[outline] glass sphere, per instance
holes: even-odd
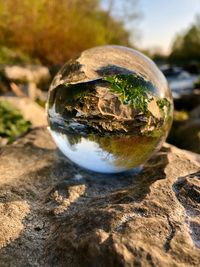
[[[47,107],[49,126],[51,134],[55,142],[64,155],[72,161],[80,166],[93,171],[105,173],[113,173],[137,169],[142,166],[151,157],[153,153],[159,149],[166,138],[171,125],[172,120],[173,104],[171,94],[166,79],[154,63],[148,58],[139,52],[129,48],[118,46],[102,46],[89,49],[81,53],[79,57],[68,61],[58,73],[55,77],[50,87],[48,97]]]

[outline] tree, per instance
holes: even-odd
[[[200,44],[200,16],[197,16],[197,17],[195,21],[189,28],[189,29],[181,34],[178,34],[175,39],[172,46],[172,51],[169,57],[170,62],[182,63],[186,63],[189,61],[196,61],[200,62],[200,48],[199,50]]]
[[[131,40],[133,40],[139,36],[137,30],[135,26],[135,22],[140,18],[140,13],[137,8],[138,4],[137,6],[139,0],[125,0],[127,1],[121,0],[102,0],[102,4],[108,15],[108,19],[110,17],[114,17],[123,24],[130,34]]]
[[[33,58],[38,58],[42,63],[50,65],[55,64],[62,64],[70,58],[75,56],[83,50],[94,46],[108,44],[130,45],[129,38],[129,33],[124,27],[123,21],[117,20],[107,11],[102,9],[99,0],[38,0],[14,0],[0,0],[0,45],[13,49],[17,49]]]

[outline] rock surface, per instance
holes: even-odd
[[[39,100],[45,103],[47,94],[45,91],[47,91],[49,87],[51,79],[50,71],[47,67],[39,65],[0,65],[0,94],[7,96],[12,96],[25,97],[27,96],[33,100]]]
[[[26,266],[69,267],[139,266],[200,266],[200,165],[197,156],[167,145],[148,162],[142,172],[135,176],[131,173],[109,176],[87,172],[78,168],[64,158],[57,151],[46,129],[38,128],[30,132],[27,136],[13,144],[0,150],[0,226],[0,267],[12,266],[19,267]]]
[[[44,66],[36,65],[30,65],[22,66],[18,65],[15,65],[11,66],[5,66],[5,67],[2,71],[7,79],[11,81],[28,82],[33,82],[37,84],[41,83],[42,82],[48,82],[50,79],[50,74],[48,68]]]

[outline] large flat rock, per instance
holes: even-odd
[[[10,266],[21,267],[38,266],[67,267],[142,266],[200,266],[200,166],[197,155],[166,145],[148,163],[142,172],[135,176],[131,173],[109,176],[87,172],[75,166],[64,158],[57,150],[45,128],[39,128],[33,130],[27,135],[15,143],[0,150],[0,267]]]

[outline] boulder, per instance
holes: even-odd
[[[0,267],[12,266],[19,267],[26,266],[71,267],[154,266],[200,266],[200,161],[199,156],[166,144],[154,157],[147,162],[142,171],[137,175],[130,172],[116,175],[105,175],[89,172],[79,168],[70,162],[57,151],[46,128],[38,128],[33,130],[23,138],[0,150],[0,226]]]
[[[50,74],[48,68],[44,66],[36,65],[24,65],[26,66],[16,65],[11,66],[7,65],[3,70],[3,72],[6,78],[10,81],[18,82],[23,83],[30,83],[32,82],[38,85],[38,84],[46,82],[49,82],[50,78]]]
[[[198,106],[191,111],[190,114],[190,118],[193,119],[200,119],[200,105]]]
[[[174,114],[174,118],[171,130],[167,140],[170,143],[180,148],[190,150],[196,153],[200,153],[200,105],[199,105],[189,112],[183,111],[175,111]]]
[[[43,91],[47,91],[49,87],[51,79],[51,76],[48,68],[44,66],[38,65],[2,65],[0,68],[0,93],[4,95],[12,95],[16,96],[21,97],[29,96],[32,100],[38,99],[42,101],[46,101],[47,93]]]
[[[200,118],[198,119],[193,119],[189,120],[184,123],[175,131],[174,136],[173,144],[174,144],[181,148],[185,149],[190,150],[196,153],[200,153]]]
[[[190,94],[184,95],[183,94],[180,98],[174,99],[174,102],[175,110],[180,110],[178,111],[184,110],[191,111],[196,107],[200,105],[200,90],[193,90]]]

